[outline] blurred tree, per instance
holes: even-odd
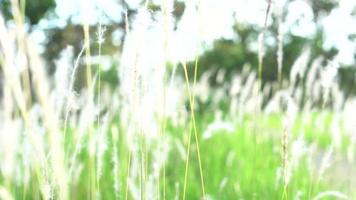
[[[56,2],[55,4],[55,0],[27,0],[26,3],[25,10],[25,14],[26,16],[29,20],[31,24],[37,24],[44,16],[47,12],[51,11],[55,8]]]
[[[32,25],[37,24],[48,12],[53,10],[54,9],[56,5],[55,0],[19,0],[19,3],[20,7],[25,4],[25,14],[26,18],[29,22]],[[8,20],[12,18],[11,5],[11,1],[9,0],[0,0],[0,10],[3,14],[6,20]]]
[[[46,35],[46,40],[44,44],[46,50],[43,54],[52,73],[55,69],[54,61],[59,57],[61,51],[68,45],[74,46],[74,54],[78,55],[83,45],[84,34],[82,25],[72,23],[71,19],[69,19],[64,27],[56,27],[44,30]],[[118,22],[115,21],[106,16],[105,30],[105,40],[102,46],[102,55],[112,55],[120,52],[125,38],[125,30],[126,24],[125,20]],[[174,24],[175,28],[185,10],[185,4],[180,1],[175,1],[174,4],[173,15],[175,20]],[[95,40],[97,28],[97,25],[91,25],[89,29],[92,40],[90,44],[91,53],[95,56],[98,52],[98,45]],[[125,0],[119,0],[120,4],[126,12],[130,24],[132,19],[137,12],[137,10],[130,7]],[[103,80],[113,85],[118,82],[116,73],[102,73]],[[148,9],[152,12],[161,12],[161,7],[151,2],[148,5]],[[118,39],[114,37],[113,33],[117,31],[121,32],[119,42],[113,42]],[[85,80],[84,76],[78,78],[78,86],[84,85]],[[122,15],[121,19],[125,19],[125,13],[123,12],[120,14]]]
[[[209,81],[212,86],[216,85],[216,76],[219,70],[223,69],[227,72],[224,77],[226,80],[230,80],[234,73],[241,71],[244,64],[249,63],[257,72],[258,60],[258,53],[249,49],[249,43],[258,41],[258,34],[262,32],[262,28],[236,23],[234,27],[235,36],[235,40],[220,39],[215,41],[212,48],[204,52],[199,59],[199,68],[198,77],[208,70],[212,71],[213,75]],[[308,68],[312,61],[319,56],[324,56],[323,64],[326,64],[327,60],[332,60],[338,52],[337,48],[324,49],[323,44],[325,40],[325,34],[319,22],[321,16],[326,15],[332,11],[337,5],[337,1],[327,0],[321,1],[310,1],[314,14],[314,21],[317,29],[315,34],[311,37],[301,37],[293,34],[290,30],[284,35],[283,50],[284,55],[283,60],[283,78],[288,79],[291,68],[298,57],[306,47],[310,48],[311,53]],[[275,44],[264,44],[265,52],[263,63],[263,71],[262,75],[263,83],[277,81],[277,45],[275,41]],[[339,82],[346,94],[356,94],[356,90],[354,89],[356,68],[348,66],[343,66],[339,70]],[[272,37],[276,42],[278,33],[278,20],[276,16],[273,16],[272,24],[266,33],[266,37]],[[194,62],[189,63],[191,73],[193,73]],[[351,35],[350,40],[356,36]]]
[[[226,72],[225,79],[230,80],[235,72],[241,71],[243,65],[247,63],[251,64],[252,68],[257,69],[258,63],[257,56],[257,52],[251,50],[250,43],[257,41],[258,36],[262,29],[255,26],[236,23],[234,27],[235,35],[234,39],[220,39],[215,41],[212,47],[202,54],[199,60],[199,72],[198,77],[207,70],[211,70],[213,75],[210,81],[211,85],[216,85],[215,77],[219,69],[224,69]],[[44,56],[51,67],[49,71],[54,71],[54,65],[53,61],[58,58],[59,54],[68,44],[73,46],[77,56],[83,44],[83,30],[81,25],[73,24],[70,18],[64,27],[54,27],[44,30],[46,36]],[[311,60],[322,54],[327,59],[332,59],[337,53],[336,49],[325,50],[322,45],[325,37],[322,28],[317,26],[317,33],[311,38],[305,38],[294,35],[290,32],[286,33],[283,47],[284,51],[283,68],[283,73],[285,78],[289,77],[290,68],[296,59],[302,52],[305,46],[311,47]],[[109,21],[106,25],[105,41],[102,53],[108,55],[112,55],[120,51],[125,35],[125,20],[121,22]],[[56,5],[55,0],[19,0],[21,6],[25,1],[25,13],[27,21],[30,26],[37,24],[45,15],[54,10]],[[277,74],[276,45],[265,45],[265,52],[263,72],[263,82],[277,80]],[[337,1],[333,0],[311,0],[307,2],[311,5],[314,16],[315,23],[323,16],[331,12],[337,5]],[[355,68],[342,68],[340,71],[342,85],[345,90],[352,92],[355,79],[350,72],[354,72]],[[185,10],[185,3],[182,1],[175,1],[174,4],[173,14],[175,19],[175,28]],[[11,19],[11,0],[0,0],[0,10],[7,20]],[[268,29],[265,37],[277,37],[278,21],[277,17],[273,16],[273,23]],[[130,7],[125,0],[119,0],[120,5],[126,10],[130,21],[136,10]],[[112,33],[116,30],[121,30],[121,42],[114,44]],[[157,12],[162,9],[151,1],[147,7],[153,12]],[[91,46],[93,55],[97,50],[97,45],[93,39]],[[90,33],[94,38],[97,26],[90,26]],[[110,77],[111,83],[117,83]],[[356,37],[350,36],[350,41]],[[189,63],[189,65],[194,65],[194,63]],[[191,66],[189,69],[194,70]]]

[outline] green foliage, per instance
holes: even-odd
[[[213,120],[210,114],[198,115],[197,127],[199,135],[205,181],[205,188],[208,196],[221,200],[238,199],[263,199],[267,197],[271,199],[281,199],[283,189],[282,178],[280,173],[282,160],[282,116],[278,114],[261,116],[249,115],[244,116],[240,122],[235,124],[233,132],[217,130],[213,136],[207,139],[203,139],[203,132]],[[125,134],[120,134],[115,144],[111,132],[107,132],[108,147],[103,159],[103,178],[96,185],[96,190],[100,189],[100,196],[105,199],[125,199],[125,192],[127,173],[128,156],[127,139]],[[188,126],[176,126],[169,122],[166,136],[170,141],[170,153],[168,157],[166,168],[166,199],[182,198],[185,167],[185,160],[178,147],[180,144],[184,149],[187,144]],[[298,195],[303,199],[309,199],[315,196],[320,192],[333,188],[340,188],[340,192],[345,192],[344,182],[334,182],[335,174],[328,174],[322,182],[318,183],[318,172],[311,169],[307,159],[309,155],[305,155],[298,161],[298,165],[293,170],[288,189],[288,195],[292,200]],[[327,125],[334,116],[330,113],[313,113],[311,119],[307,125],[302,125],[303,113],[299,116],[294,127],[290,140],[295,141],[304,132],[308,146],[316,143],[317,152],[324,154],[331,143],[332,134],[328,130],[328,125],[321,129],[316,128],[315,123],[320,123]],[[87,150],[90,133],[84,139],[83,148],[79,155],[79,159],[83,166],[84,171],[79,174],[79,183],[71,186],[72,198],[90,198],[93,188],[89,184],[95,174],[94,164],[90,163],[92,159]],[[199,199],[201,195],[200,177],[195,143],[192,143],[188,173],[188,189],[186,199]],[[113,175],[114,164],[113,160],[114,144],[117,148],[117,156],[120,161],[118,176]],[[115,179],[120,179],[120,192],[115,198],[114,186]],[[74,145],[69,138],[67,147],[73,151]],[[36,190],[27,191],[28,196],[38,195]],[[147,160],[154,162],[150,153]],[[341,149],[336,149],[336,152],[342,152],[346,153]],[[318,161],[314,160],[314,165],[319,165]],[[111,126],[117,126],[114,120]],[[163,194],[163,185],[161,185],[161,194]],[[291,152],[292,142],[289,147]],[[119,131],[125,133],[124,129]]]
[[[31,24],[36,24],[44,17],[47,12],[54,9],[55,5],[56,5],[55,0],[27,0],[26,3],[25,10],[25,14],[29,20]]]
[[[11,18],[11,2],[7,0],[0,0],[0,12],[1,10],[0,14],[4,16],[6,20],[7,19]]]
[[[34,25],[38,23],[46,14],[48,12],[54,9],[56,5],[55,0],[19,0],[20,9],[22,9],[21,5],[25,5],[25,15],[26,17],[29,21],[31,25]],[[6,20],[7,19],[11,19],[12,17],[11,6],[11,2],[8,0],[0,0],[0,10],[3,14]]]

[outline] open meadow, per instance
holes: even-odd
[[[48,0],[0,0],[0,200],[79,200],[83,199],[122,200],[314,200],[356,199],[356,9],[356,4],[348,0],[253,0],[249,1],[237,0]]]

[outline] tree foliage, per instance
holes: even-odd
[[[56,5],[55,0],[19,0],[19,4],[23,12],[23,4],[25,7],[25,15],[30,24],[33,25],[37,24],[46,14],[54,9]],[[0,10],[2,14],[3,12],[4,18],[8,20],[12,18],[11,6],[11,2],[8,0],[0,0]]]

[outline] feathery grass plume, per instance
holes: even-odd
[[[179,184],[180,183],[176,182],[175,187],[175,195],[174,200],[179,200]]]
[[[196,91],[194,95],[195,95],[197,99],[203,103],[205,103],[210,99],[208,98],[212,96],[209,94],[210,86],[209,79],[211,79],[212,75],[212,71],[207,71],[202,74],[199,80],[193,87],[194,87],[194,91]]]
[[[268,0],[266,12],[264,22],[264,28],[268,27],[267,26],[268,19],[271,9],[272,4],[272,0]]]
[[[265,107],[264,112],[268,114],[271,113],[281,113],[282,111],[282,109],[280,103],[282,102],[280,102],[284,94],[284,91],[277,91],[274,95],[269,101]]]
[[[324,199],[326,197],[334,197],[338,199],[349,199],[348,196],[338,191],[323,191],[325,192],[321,192],[315,196],[312,200],[317,200]]]
[[[102,54],[102,43],[103,45],[105,39],[104,36],[106,29],[102,24],[102,11],[101,8],[99,12],[100,12],[99,23],[97,29],[97,33],[98,52],[99,62],[96,73],[96,76],[98,76],[97,85],[97,106],[98,110],[97,119],[97,133],[99,138],[98,140],[99,144],[97,144],[97,166],[96,178],[98,190],[100,190],[100,186],[99,185],[102,174],[103,163],[102,158],[104,153],[106,149],[106,132],[108,128],[108,122],[109,124],[107,117],[102,121],[104,121],[103,128],[101,125],[101,103],[102,105],[101,98],[101,72],[102,58],[101,60]],[[100,197],[100,193],[98,191],[97,195],[99,199]]]
[[[330,133],[331,131],[331,137],[335,146],[335,148],[340,149],[342,146],[342,138],[343,134],[341,128],[341,121],[342,123],[341,115],[337,113],[335,113],[335,117],[334,115],[331,124]]]
[[[2,161],[0,165],[0,170],[1,174],[7,182],[12,182],[12,178],[13,180],[16,159],[15,158],[18,151],[16,148],[19,144],[19,140],[20,132],[22,125],[21,121],[17,120],[12,117],[15,107],[12,100],[11,91],[6,82],[3,82],[3,95],[1,100],[0,113],[0,147],[2,147],[0,150],[0,157]],[[5,134],[7,133],[13,133],[11,134]]]
[[[15,22],[15,26],[14,29],[16,37],[15,36],[17,47],[15,65],[18,69],[22,71],[20,78],[24,84],[23,85],[23,91],[26,97],[26,103],[30,104],[32,100],[31,88],[30,77],[30,73],[28,65],[28,62],[26,58],[26,53],[25,46],[26,46],[25,42],[26,38],[25,23],[25,17],[24,13],[21,12],[20,8],[19,1],[14,0],[10,0],[12,16]],[[26,3],[21,2],[24,4]],[[25,5],[20,5],[23,6]]]
[[[355,159],[355,155],[356,133],[356,122],[353,117],[355,113],[354,112],[356,108],[356,100],[355,98],[351,98],[345,102],[343,113],[343,122],[342,127],[346,134],[350,140],[351,141],[347,149],[347,158],[349,162],[353,164]]]
[[[294,63],[291,68],[290,75],[290,88],[292,92],[296,86],[296,84],[299,76],[299,79],[303,79],[305,75],[307,69],[307,65],[309,60],[310,54],[310,49],[308,48],[302,51],[304,52],[298,57]]]
[[[256,78],[257,76],[255,72],[251,71],[251,72],[248,76],[240,93],[239,104],[239,111],[242,113],[254,112],[256,104],[252,103],[250,103],[252,99],[252,102],[255,98],[259,98],[254,94],[254,90],[256,85]]]
[[[332,155],[334,151],[334,144],[331,144],[331,145],[326,152],[325,152],[320,165],[318,173],[318,182],[316,183],[320,182],[324,175],[327,169],[330,167],[331,163],[330,164],[332,157]]]
[[[252,89],[253,93],[256,97],[257,98],[253,100],[255,100],[257,104],[253,106],[254,102],[252,103],[254,112],[257,113],[261,111],[262,110],[262,106],[263,96],[261,92],[263,85],[263,79],[262,75],[263,71],[263,60],[265,52],[264,47],[264,39],[267,27],[267,24],[270,13],[272,2],[271,0],[268,0],[267,5],[266,11],[262,32],[259,33],[258,38],[258,76],[257,74],[258,81],[256,85]],[[253,136],[254,143],[253,152],[254,150],[254,155],[253,164],[254,168],[256,167],[257,137],[256,133],[257,127],[257,123],[255,123],[254,132],[253,130],[254,138]],[[256,187],[255,185],[253,191],[255,194]]]
[[[104,155],[108,147],[107,134],[107,133],[109,129],[110,118],[108,115],[108,114],[103,117],[103,121],[101,125],[96,132],[96,136],[97,136],[96,140],[97,144],[96,143],[97,148],[96,153],[96,171],[97,169],[96,176],[97,176],[96,179],[98,187],[99,187],[100,179],[102,178],[104,165]]]
[[[74,85],[76,78],[75,80],[77,70],[79,66],[79,62],[81,57],[84,52],[85,48],[85,46],[83,46],[76,59],[74,65],[73,69],[71,71],[70,79],[70,83],[68,86],[66,97],[65,115],[64,122],[64,139],[66,139],[66,135],[68,122],[70,116],[69,116],[71,109],[72,105],[73,107],[74,95]]]
[[[306,76],[305,87],[305,94],[309,99],[309,101],[307,103],[311,104],[318,99],[320,95],[318,93],[318,85],[319,85],[318,81],[318,77],[321,67],[323,58],[320,56],[313,60],[309,70]],[[308,110],[308,108],[306,104],[305,106],[305,110]]]
[[[97,25],[96,38],[97,40],[96,41],[99,46],[99,56],[101,56],[101,50],[102,44],[103,44],[105,40],[105,36],[106,28],[107,27],[103,26],[102,21],[102,14],[100,16],[98,27]],[[100,13],[102,13],[102,12],[100,9]]]
[[[0,149],[0,155],[1,161],[0,170],[1,174],[5,179],[6,182],[11,183],[14,181],[17,162],[18,162],[16,158],[18,155],[19,151],[17,148],[20,144],[20,138],[23,125],[22,121],[18,119],[14,119],[10,120],[6,118],[4,124],[0,124],[0,147],[3,149]]]
[[[42,191],[44,191],[44,199],[49,200],[53,199],[54,196],[52,195],[54,195],[52,190],[53,186],[48,182],[50,181],[46,181],[43,185],[40,185]]]
[[[292,178],[293,174],[293,171],[296,170],[301,163],[301,160],[303,156],[307,153],[307,146],[303,135],[300,135],[296,140],[291,143],[290,148],[290,161],[289,159],[290,167],[290,171],[291,171],[290,175]],[[294,178],[299,178],[297,177],[296,177]]]
[[[91,66],[89,60],[91,55],[90,42],[90,36],[89,17],[89,9],[88,7],[90,4],[84,0],[80,0],[80,4],[81,12],[83,16],[84,20],[83,21],[83,26],[85,49],[86,70],[86,81],[88,90],[91,86],[92,82],[92,71]]]
[[[74,146],[74,150],[69,160],[69,177],[76,174],[73,174],[75,165],[77,164],[76,161],[78,154],[79,154],[83,144],[83,140],[86,135],[86,134],[90,134],[89,130],[92,126],[95,120],[97,110],[95,106],[94,101],[93,93],[91,92],[86,91],[86,94],[82,94],[82,98],[84,99],[84,104],[82,108],[81,107],[81,112],[79,118],[77,122],[78,127],[76,128],[77,132],[74,138],[73,137]],[[92,88],[89,88],[93,90],[95,86],[96,81],[95,76],[91,87]],[[90,148],[88,148],[88,152],[91,156],[95,156],[95,152],[92,152]],[[94,140],[91,140],[87,142],[91,142]]]
[[[289,157],[289,140],[296,117],[297,116],[298,108],[294,100],[291,96],[287,95],[286,97],[285,95],[286,107],[286,111],[285,116],[283,122],[283,127],[282,148],[282,166],[283,172],[282,170],[283,180],[283,190],[282,199],[288,199],[288,187],[291,177],[292,174]]]
[[[320,56],[313,60],[313,61],[307,75],[306,76],[306,88],[312,89],[313,88],[312,86],[318,77],[318,73],[320,69],[323,58]]]
[[[122,98],[122,103],[127,104],[128,110],[123,110],[121,113],[123,119],[130,119],[130,127],[132,124],[139,123],[138,114],[137,112],[138,106],[139,95],[141,92],[140,84],[141,74],[143,66],[141,66],[144,62],[142,61],[142,57],[144,53],[142,47],[146,39],[146,35],[148,27],[150,23],[150,15],[147,9],[144,7],[139,9],[138,13],[135,18],[134,22],[132,26],[132,30],[127,30],[126,36],[124,41],[122,54],[119,73],[120,87],[120,91]],[[130,139],[134,138],[133,136],[129,136],[126,138]],[[129,144],[132,142],[128,142]]]
[[[285,14],[285,8],[287,4],[288,3],[284,1],[280,1],[280,3],[275,7],[277,7],[275,10],[278,20],[277,40],[277,70],[278,76],[277,74],[278,80],[277,79],[279,87],[280,88],[282,88],[283,84],[282,76],[283,60],[283,51],[285,28],[284,20]]]
[[[13,96],[15,100],[17,106],[20,111],[21,117],[23,118],[26,129],[29,135],[31,145],[35,149],[35,153],[33,154],[35,163],[34,166],[37,178],[40,183],[43,182],[43,178],[41,172],[39,168],[43,166],[45,162],[45,152],[44,147],[38,134],[34,134],[34,127],[31,123],[31,119],[29,115],[28,110],[26,103],[26,99],[22,88],[20,79],[16,71],[14,62],[15,58],[14,56],[15,48],[11,43],[11,41],[14,41],[16,36],[10,34],[5,25],[4,18],[0,13],[0,49],[1,51],[0,56],[1,66],[3,70],[5,79],[4,85],[10,89]],[[42,195],[44,195],[45,191],[41,191]]]
[[[237,76],[234,76],[231,86],[229,90],[229,95],[231,98],[230,105],[230,109],[229,114],[235,118],[240,118],[242,113],[238,112],[238,103],[239,97],[238,95],[240,94],[242,87],[242,79],[240,76],[236,75]]]
[[[258,71],[258,78],[260,83],[259,84],[259,90],[261,90],[262,84],[262,80],[263,64],[263,60],[265,53],[264,44],[265,30],[264,30],[259,34],[258,39]]]
[[[0,198],[4,200],[14,200],[14,199],[9,191],[5,188],[1,186],[0,187]]]
[[[222,113],[220,112],[216,112],[214,116],[214,121],[208,125],[206,129],[203,133],[203,137],[202,138],[206,140],[211,138],[216,134],[222,131],[225,133],[233,133],[234,131],[234,127],[232,123],[228,121],[222,119]]]
[[[49,139],[51,159],[51,166],[53,169],[53,175],[55,180],[58,185],[59,189],[59,198],[64,200],[68,199],[68,183],[66,173],[64,158],[63,146],[63,142],[61,134],[59,130],[58,124],[59,120],[55,117],[55,113],[53,109],[53,106],[49,99],[49,94],[48,81],[46,78],[46,73],[38,56],[36,53],[34,44],[29,40],[28,40],[26,45],[28,49],[27,50],[29,57],[30,63],[30,67],[32,74],[34,78],[35,91],[39,100],[41,107],[42,114],[42,118],[47,129],[49,134]]]
[[[284,26],[282,22],[282,20],[280,20],[278,27],[278,34],[277,38],[278,42],[277,58],[278,72],[278,82],[280,89],[282,86],[282,77],[283,59],[283,49],[284,31]]]
[[[15,54],[14,56],[15,49],[14,45],[12,45],[11,41],[13,41],[15,36],[8,32],[5,25],[4,19],[2,15],[0,15],[0,42],[2,54],[0,55],[1,57],[0,61],[3,62],[1,66],[4,72],[5,84],[7,83],[9,88],[11,88],[13,94],[17,104],[23,115],[25,115],[27,108],[25,100],[26,99],[22,89],[20,80],[16,71],[16,68],[12,66],[14,66]]]
[[[60,117],[61,111],[64,110],[65,103],[70,98],[67,96],[71,94],[69,86],[71,75],[73,69],[71,69],[71,62],[73,55],[73,47],[71,46],[67,46],[61,53],[59,59],[55,61],[56,69],[54,76],[54,88],[52,94],[51,92],[51,96],[54,106],[55,104],[55,111],[58,117]]]
[[[119,78],[121,83],[120,88],[121,95],[123,98],[123,104],[127,104],[121,112],[122,118],[129,122],[124,125],[126,130],[129,149],[133,163],[137,160],[136,156],[138,154],[143,165],[138,173],[130,170],[129,175],[134,177],[139,174],[140,178],[140,195],[149,195],[149,191],[155,181],[156,177],[147,175],[147,170],[151,165],[144,154],[150,153],[146,149],[150,147],[152,141],[158,136],[159,130],[164,132],[164,125],[160,130],[157,118],[165,118],[167,109],[165,104],[167,88],[164,84],[165,76],[165,64],[167,56],[168,46],[168,35],[173,27],[170,21],[170,16],[173,4],[172,2],[163,2],[162,13],[157,14],[157,21],[152,20],[151,16],[146,7],[140,8],[132,24],[132,30],[129,30],[128,20],[126,18],[126,23],[127,27],[121,62],[121,67],[119,73]],[[156,46],[156,52],[151,51],[152,46]],[[134,187],[132,183],[130,187]]]
[[[183,109],[181,109],[185,102],[186,102],[186,97],[184,91],[180,88],[182,84],[185,84],[180,76],[175,77],[174,73],[175,73],[173,70],[171,77],[170,82],[166,90],[166,102],[169,102],[169,107],[167,104],[166,109],[166,119],[170,119],[170,123],[175,126],[179,126],[179,124],[185,124],[184,120],[186,119],[181,119],[180,117],[184,111],[185,112],[187,111]]]
[[[258,39],[258,77],[260,82],[259,89],[260,91],[262,88],[262,78],[263,64],[263,60],[265,52],[264,47],[264,43],[265,35],[267,27],[268,20],[270,13],[272,4],[272,0],[268,0],[267,5],[267,7],[264,21],[263,25],[263,29],[261,33],[259,34]]]
[[[140,188],[140,195],[146,196],[150,193],[146,190],[150,190],[153,180],[147,175],[149,164],[146,155],[149,153],[146,148],[150,147],[150,142],[157,138],[159,131],[159,124],[156,118],[157,114],[162,115],[162,100],[163,97],[162,92],[164,88],[165,60],[163,55],[165,46],[164,41],[160,40],[161,36],[156,34],[155,30],[162,30],[160,23],[151,20],[151,15],[145,6],[139,9],[132,26],[132,30],[127,32],[124,44],[119,75],[120,83],[120,91],[127,109],[121,111],[122,118],[128,121],[127,125],[124,125],[127,133],[127,141],[130,157],[133,165],[139,158],[141,165],[138,171],[129,171],[127,180],[137,180]],[[156,46],[157,50],[155,53],[150,50],[152,46]],[[128,182],[129,187],[134,187],[133,181],[130,186]],[[149,55],[147,52],[152,52]]]
[[[317,173],[315,181],[311,180],[313,183],[314,184],[310,184],[309,187],[309,193],[308,195],[310,199],[312,194],[312,193],[319,190],[319,186],[323,178],[326,171],[330,166],[331,164],[332,156],[335,146],[333,141],[328,148],[327,151],[325,151],[321,159],[320,165],[316,167],[318,167],[318,168],[316,172]],[[310,164],[309,164],[312,169],[310,170],[314,170],[311,165],[312,163],[311,161]],[[312,155],[309,157],[312,158]],[[315,152],[315,149],[314,150]]]
[[[123,97],[122,105],[123,105],[121,110],[120,111],[120,117],[125,123],[126,124],[131,123],[129,117],[130,116],[126,113],[130,113],[131,108],[130,103],[130,96],[128,96],[130,88],[124,84],[126,80],[127,83],[127,79],[125,79],[125,74],[129,74],[130,73],[129,69],[130,63],[128,62],[130,59],[127,62],[129,63],[122,62],[123,59],[121,59],[120,68],[118,71],[118,77],[120,81],[120,85],[119,92],[120,96]],[[127,139],[126,143],[128,147],[128,158],[127,165],[126,178],[125,195],[125,199],[127,200],[129,197],[129,184],[131,180],[130,178],[131,170],[131,159],[132,155],[131,150],[134,145],[132,144],[132,140]],[[127,10],[125,12],[125,34],[126,32],[125,39],[123,45],[123,49],[122,58],[125,58],[123,54],[127,51],[126,47],[127,48],[131,46],[127,44],[128,42],[128,37],[132,37],[131,34]],[[131,57],[132,52],[132,48],[130,53],[130,51],[126,53],[126,55]],[[125,134],[129,137],[133,135],[132,133],[127,133]],[[128,129],[128,131],[132,132],[132,129]],[[127,128],[127,125],[126,127],[124,126],[123,128]]]
[[[113,169],[112,174],[114,178],[114,192],[115,199],[117,199],[122,198],[119,196],[120,192],[121,185],[120,180],[120,165],[118,153],[119,135],[119,131],[117,126],[112,126],[111,128],[112,138],[113,148],[112,155]]]
[[[341,88],[340,84],[333,84],[330,90],[331,95],[332,99],[332,107],[333,111],[338,112],[342,111],[343,107],[346,97],[345,97]]]
[[[327,66],[321,71],[321,83],[323,90],[323,107],[324,109],[326,105],[329,101],[330,97],[330,92],[338,73],[339,65],[333,61],[329,61]]]

